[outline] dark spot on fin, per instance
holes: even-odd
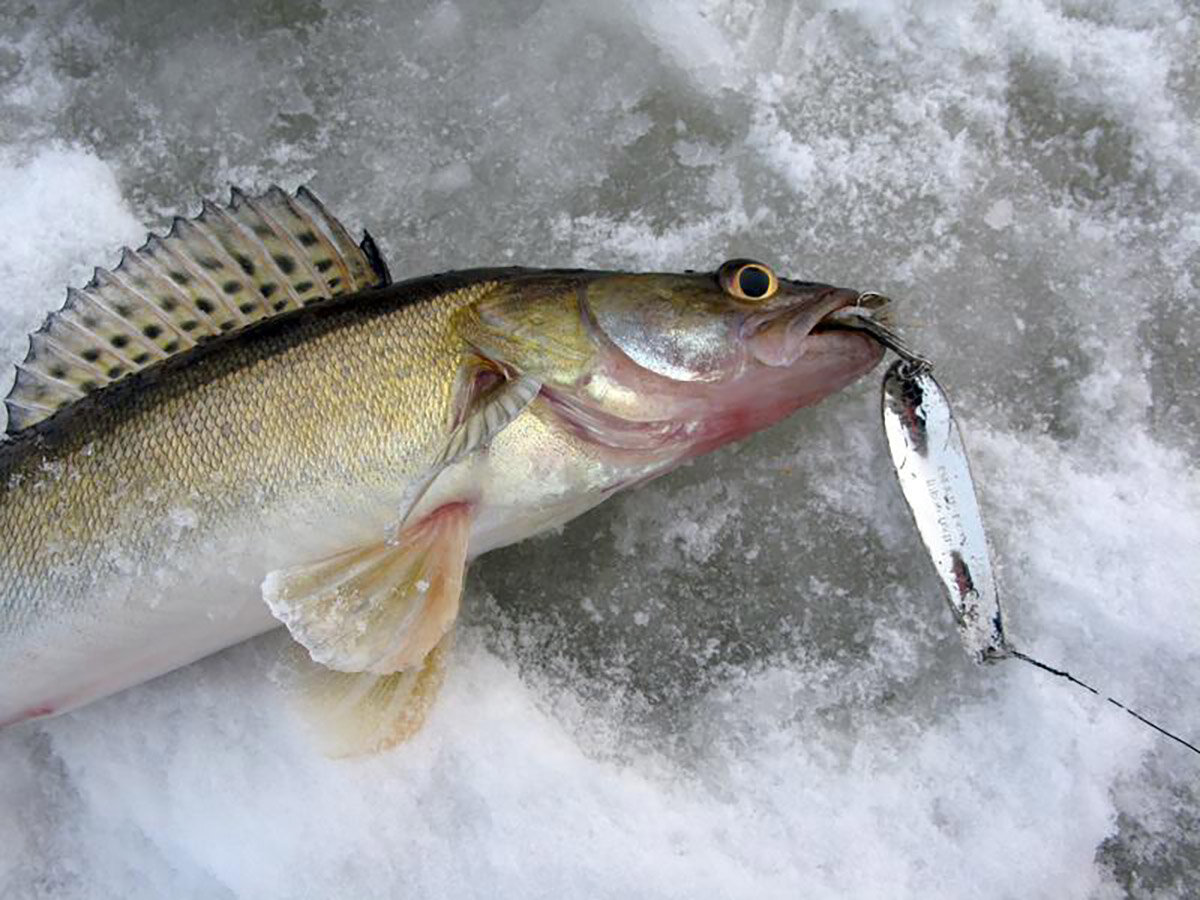
[[[392,283],[390,271],[375,241],[369,232],[364,229],[363,238],[359,245],[374,272],[380,279],[379,287],[385,287]]]

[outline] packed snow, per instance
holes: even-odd
[[[486,2],[96,3],[0,1],[0,359],[11,360],[64,290],[206,195],[307,182],[349,225],[371,229],[397,277],[492,263],[681,270],[752,255],[790,275],[889,293],[909,343],[931,356],[958,412],[972,458],[1014,640],[1194,740],[1200,737],[1200,367],[1194,307],[1200,276],[1200,11],[1183,0],[935,2]],[[0,897],[304,897],[1193,897],[1200,893],[1200,760],[1096,698],[1016,662],[976,668],[963,652],[888,465],[874,374],[813,410],[607,504],[556,533],[486,556],[472,568],[448,680],[425,730],[410,743],[376,758],[331,762],[317,753],[272,679],[286,640],[275,632],[68,715],[0,732]]]

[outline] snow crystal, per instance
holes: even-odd
[[[1011,201],[1006,198],[1002,198],[991,205],[983,217],[983,221],[990,227],[996,230],[1002,230],[1011,226],[1014,219],[1014,210]]]

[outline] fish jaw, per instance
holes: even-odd
[[[671,382],[616,356],[606,360],[605,377],[588,382],[593,392],[544,387],[537,401],[496,439],[487,452],[450,468],[429,495],[428,508],[467,497],[477,510],[469,545],[472,557],[560,526],[616,493],[664,475],[686,461],[757,432],[845,387],[877,364],[883,355],[875,341],[850,331],[818,331],[805,337],[798,357],[788,366],[753,365],[743,377],[718,386]],[[624,394],[647,398],[640,409],[632,408]],[[597,398],[622,393],[620,403],[605,405]]]
[[[803,339],[800,356],[790,365],[783,367],[763,367],[752,374],[729,385],[727,391],[714,402],[689,456],[700,455],[764,429],[788,417],[800,409],[818,404],[827,397],[843,389],[874,368],[883,357],[884,350],[872,339],[854,333],[830,331],[811,334]]]
[[[859,293],[832,287],[810,303],[770,316],[748,318],[742,328],[746,354],[742,370],[734,377],[714,387],[694,455],[705,452],[773,425],[800,409],[817,404],[874,368],[885,354],[881,344],[861,333],[822,327],[829,314],[855,304]]]

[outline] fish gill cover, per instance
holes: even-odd
[[[1016,640],[1186,734],[1200,735],[1200,489],[1195,295],[1200,283],[1199,21],[1193,5],[1165,0],[1084,4],[1007,0],[978,9],[930,3],[506,3],[80,4],[0,3],[0,354],[15,360],[46,311],[159,217],[228,186],[308,183],[353,229],[369,226],[398,277],[489,263],[681,270],[747,254],[792,275],[872,288],[901,299],[906,334],[936,360],[966,433]],[[922,896],[1188,897],[1200,891],[1195,759],[1097,701],[1029,668],[976,669],[965,657],[891,476],[871,377],[812,411],[611,503],[553,535],[486,556],[472,569],[464,605],[467,622],[440,702],[423,734],[397,751],[353,764],[315,755],[270,681],[282,639],[271,634],[78,712],[0,735],[0,895],[22,897],[293,896]]]

